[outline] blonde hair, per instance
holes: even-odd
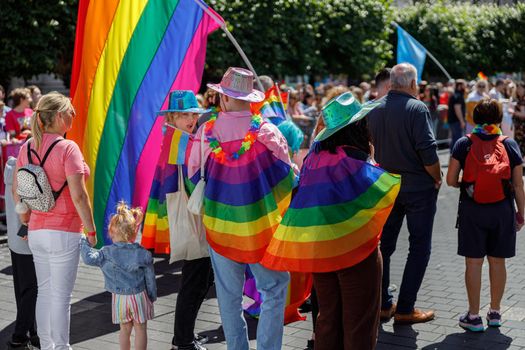
[[[117,212],[111,217],[108,228],[109,231],[114,233],[118,237],[129,242],[135,238],[143,217],[143,213],[141,208],[129,208],[126,203],[121,201],[117,206]]]
[[[46,129],[52,126],[58,113],[70,112],[74,112],[74,108],[69,98],[57,92],[51,92],[42,96],[38,103],[31,119],[31,126],[34,142],[37,149],[39,148],[42,142],[43,133],[44,133]]]

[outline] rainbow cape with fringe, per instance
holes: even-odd
[[[327,151],[311,152],[305,161],[301,173],[299,187],[261,262],[265,266],[275,270],[318,273],[335,271],[356,265],[367,257],[377,248],[383,227],[392,209],[400,188],[400,177],[389,173],[365,161],[357,160],[348,156],[343,148],[339,147],[336,154],[331,154]]]
[[[178,165],[183,166],[183,174],[186,174],[187,169],[184,165],[192,141],[192,137],[187,133],[168,125],[167,124],[161,147],[161,152],[155,172],[151,189],[144,222],[141,245],[148,249],[154,249],[155,253],[166,254],[170,254],[170,240],[166,201],[166,194],[173,193],[178,191]]]

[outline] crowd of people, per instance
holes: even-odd
[[[465,257],[468,310],[459,320],[459,326],[473,332],[484,331],[479,299],[483,259],[488,257],[490,272],[491,304],[486,317],[488,326],[501,327],[501,304],[506,282],[505,259],[515,256],[516,234],[524,224],[525,198],[522,167],[525,142],[525,84],[496,79],[492,88],[486,79],[468,83],[461,79],[445,84],[418,83],[416,68],[406,63],[379,71],[374,81],[352,86],[337,83],[280,85],[278,89],[289,94],[286,121],[272,123],[252,107],[265,100],[265,91],[276,85],[270,77],[260,76],[262,88],[249,70],[230,67],[218,84],[209,84],[206,93],[196,96],[190,91],[172,91],[168,108],[158,112],[165,121],[165,133],[188,142],[172,147],[165,136],[152,190],[160,201],[149,204],[145,220],[142,210],[120,203],[107,228],[112,244],[96,250],[97,230],[85,182],[91,173],[77,144],[63,137],[74,123],[75,111],[69,98],[54,92],[40,96],[40,90],[16,89],[11,92],[12,110],[0,101],[5,121],[6,142],[25,139],[17,159],[8,160],[4,174],[8,227],[18,316],[10,347],[23,348],[29,343],[41,349],[69,349],[70,303],[80,257],[89,265],[99,266],[104,274],[106,290],[112,293],[112,321],[120,326],[120,349],[130,349],[130,334],[135,331],[135,349],[147,348],[147,321],[152,319],[157,295],[152,254],[156,232],[146,233],[141,245],[135,240],[152,207],[165,201],[171,245],[185,245],[187,255],[182,270],[182,283],[176,306],[172,350],[204,350],[206,339],[194,334],[195,320],[209,287],[214,283],[228,350],[248,350],[247,326],[242,307],[246,271],[251,271],[262,299],[257,331],[257,349],[281,350],[287,287],[292,273],[313,274],[314,333],[307,346],[317,349],[375,349],[380,321],[393,319],[398,325],[431,321],[435,312],[416,308],[417,296],[430,258],[433,224],[443,179],[436,137],[442,128],[450,132],[450,160],[445,182],[460,189],[458,219],[458,254]],[[390,263],[405,216],[409,233],[409,250],[397,301],[390,288]]]

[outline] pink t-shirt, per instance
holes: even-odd
[[[5,121],[6,125],[5,128],[7,132],[14,131],[17,137],[21,132],[23,130],[30,128],[30,121],[33,111],[28,108],[21,112],[16,112],[13,108],[11,111],[7,112]]]
[[[58,191],[66,181],[67,176],[78,174],[84,174],[85,179],[90,176],[90,171],[77,144],[70,140],[63,140],[56,144],[49,155],[44,165],[44,169],[53,190]],[[68,186],[66,186],[56,201],[55,207],[49,212],[32,211],[28,227],[30,231],[42,229],[55,230],[69,232],[81,232],[82,228],[82,222],[72,201],[70,191]],[[37,152],[40,158],[43,158],[47,150],[52,143],[61,136],[54,134],[44,134],[42,144]],[[21,148],[17,161],[17,169],[22,166],[28,164],[27,151],[28,143],[25,143]],[[33,154],[32,158],[34,164],[38,164],[38,160]],[[32,150],[34,148],[33,141],[30,141]]]

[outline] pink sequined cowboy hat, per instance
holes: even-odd
[[[232,98],[250,102],[260,102],[264,100],[265,96],[263,92],[253,89],[253,84],[254,76],[252,72],[246,69],[235,67],[229,67],[219,84],[207,84],[208,87],[220,93],[228,96]]]

